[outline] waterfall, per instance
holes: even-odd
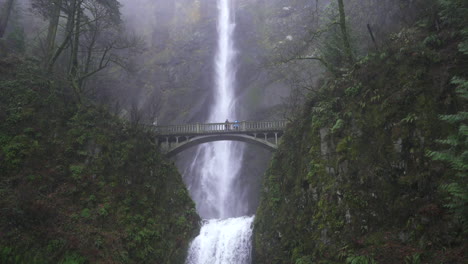
[[[214,219],[205,221],[199,236],[192,242],[186,264],[218,264],[241,263],[250,263],[251,259],[251,239],[252,231],[251,227],[254,217],[245,217],[231,218],[222,220]]]
[[[235,182],[238,178],[243,156],[243,146],[238,143],[221,141],[202,145],[198,148],[197,153],[187,173],[193,179],[187,186],[197,206],[197,210],[201,217],[205,219],[199,236],[191,243],[186,264],[247,264],[251,262],[251,241],[253,216],[244,216],[247,212],[247,202],[243,199],[241,190]],[[218,0],[218,46],[215,60],[216,72],[216,87],[214,93],[214,102],[208,122],[223,122],[227,119],[234,122],[235,118],[236,103],[234,99],[235,75],[234,59],[236,54],[233,43],[233,34],[235,26],[231,8],[231,0]]]

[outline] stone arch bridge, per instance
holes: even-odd
[[[239,141],[245,142],[257,145],[273,151],[277,149],[279,139],[283,134],[287,121],[283,120],[277,121],[266,121],[256,122],[248,121],[224,123],[202,123],[182,125],[162,126],[156,126],[155,129],[158,134],[158,140],[160,148],[169,157],[173,156],[189,148],[203,143],[226,140]]]

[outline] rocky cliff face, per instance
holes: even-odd
[[[38,77],[41,73],[34,63],[17,59],[0,60],[0,146],[0,208],[0,263],[183,263],[187,252],[188,244],[198,231],[198,216],[180,175],[174,165],[168,162],[158,150],[154,133],[136,124],[125,121],[109,113],[108,109],[92,105],[75,106],[67,94],[57,95],[57,90]]]
[[[455,93],[450,81],[453,76],[466,76],[466,56],[456,49],[460,39],[451,37],[459,34],[448,29],[438,32],[423,26],[404,30],[394,36],[386,49],[366,56],[345,74],[327,80],[319,90],[309,95],[302,113],[290,125],[264,177],[261,199],[255,222],[254,247],[254,263],[352,263],[403,263],[407,261],[421,261],[428,263],[462,263],[467,240],[461,235],[459,222],[444,208],[444,193],[440,188],[441,184],[450,182],[456,173],[443,164],[431,160],[426,153],[439,147],[436,140],[444,137],[454,129],[438,118],[441,113],[452,113],[464,108],[462,101]]]

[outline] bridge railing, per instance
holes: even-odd
[[[282,130],[286,127],[287,121],[285,120],[279,120],[277,121],[265,121],[259,122],[247,121],[223,123],[202,123],[182,125],[160,126],[155,127],[156,132],[162,135],[175,135],[198,134],[223,133],[241,132],[272,131],[278,131]]]

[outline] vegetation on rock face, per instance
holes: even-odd
[[[0,144],[0,262],[5,263],[183,263],[189,240],[195,235],[199,220],[189,195],[176,168],[162,157],[154,141],[155,135],[138,124],[121,120],[106,109],[89,103],[80,105],[74,104],[71,96],[41,74],[36,62],[12,57],[0,61]]]
[[[280,98],[290,94],[288,86],[302,89],[291,99],[296,104],[288,110],[303,109],[290,126],[265,176],[261,203],[255,221],[254,255],[256,263],[461,263],[466,260],[467,206],[466,149],[467,95],[468,17],[466,0],[360,1],[260,0],[236,2],[236,46],[239,50],[238,95],[245,108],[238,115],[260,119],[277,117],[283,108]],[[46,20],[43,29],[36,25],[23,28],[27,16],[21,16],[19,5],[29,1],[7,1],[0,17],[0,145],[0,263],[183,263],[188,242],[197,228],[198,216],[177,171],[157,150],[153,134],[140,123],[194,121],[206,116],[211,95],[213,50],[216,45],[216,0],[147,0],[137,5],[127,0],[128,15],[138,15],[123,24],[120,16],[122,0],[32,0],[34,9]],[[241,184],[255,190],[256,181],[249,173],[260,170],[261,153],[254,149],[245,156],[257,168],[245,167]],[[149,44],[136,57],[137,38],[123,38],[125,26],[140,33]],[[318,74],[329,77],[321,81],[320,89],[313,88]],[[326,69],[320,69],[310,60],[322,62]],[[118,70],[115,65],[125,66],[126,71]],[[302,98],[306,98],[306,105],[301,109]],[[123,121],[119,115],[127,116],[130,121]],[[426,17],[416,21],[420,12]]]
[[[406,28],[391,36],[386,48],[361,58],[348,70],[337,76],[324,81],[320,90],[310,93],[302,113],[289,126],[265,176],[260,205],[256,216],[254,234],[254,263],[463,263],[466,259],[467,246],[466,233],[467,191],[466,170],[466,61],[466,1],[438,1],[435,27],[433,17],[421,20],[415,26]]]
[[[428,151],[428,155],[433,159],[439,161],[443,161],[450,165],[457,173],[455,178],[448,184],[442,186],[445,191],[449,194],[447,206],[451,211],[463,224],[463,233],[468,234],[468,181],[467,177],[468,167],[468,156],[467,125],[468,117],[466,100],[468,100],[468,82],[465,75],[461,78],[455,75],[450,82],[456,87],[455,91],[460,99],[460,111],[453,114],[441,115],[440,119],[456,127],[456,130],[445,139],[437,141],[449,147],[442,151]],[[458,30],[457,35],[462,39],[458,46],[459,51],[466,56],[468,55],[468,7],[464,1],[439,1],[442,8],[441,15],[443,21],[446,26],[451,26]]]
[[[457,127],[457,131],[446,138],[442,140],[438,140],[439,143],[448,146],[448,149],[441,151],[428,151],[428,156],[437,161],[443,161],[449,164],[457,173],[457,178],[453,179],[451,183],[443,185],[443,189],[449,194],[447,207],[448,207],[463,225],[463,230],[466,234],[468,231],[468,185],[467,174],[468,166],[467,125],[465,124],[468,119],[468,113],[463,109],[462,111],[449,115],[443,115],[439,118]],[[452,84],[458,85],[456,90],[462,100],[468,100],[468,82],[464,79],[459,79],[455,77],[452,81]]]

